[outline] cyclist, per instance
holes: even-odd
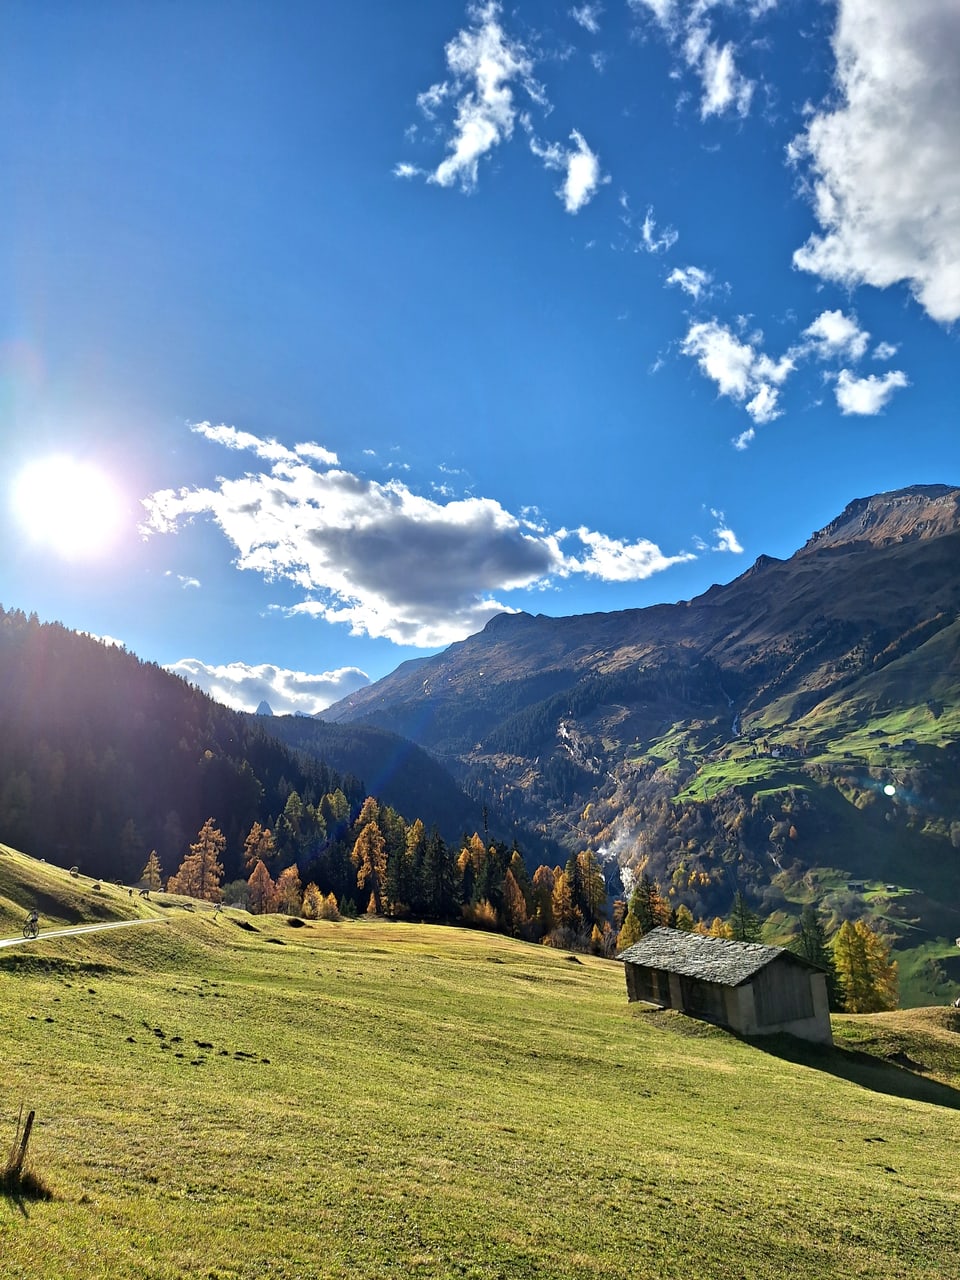
[[[34,907],[28,915],[24,929],[25,936],[31,935],[36,936],[39,931],[39,916],[38,912]]]

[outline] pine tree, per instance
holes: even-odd
[[[435,827],[427,840],[424,853],[423,874],[424,903],[427,914],[436,919],[451,919],[457,911],[456,866],[450,851]]]
[[[792,949],[799,955],[826,971],[829,1006],[835,1012],[843,1007],[843,993],[835,965],[833,952],[827,944],[825,930],[822,922],[812,906],[807,904],[801,913],[799,934],[792,944]]]
[[[755,943],[760,941],[761,935],[761,921],[759,916],[751,909],[742,892],[738,890],[735,895],[730,920],[730,932],[729,936],[738,941]]]
[[[158,891],[162,888],[162,870],[156,850],[152,850],[149,856],[141,874],[141,882],[147,890]]]

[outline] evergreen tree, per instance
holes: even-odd
[[[423,876],[423,888],[425,909],[427,914],[436,919],[452,919],[457,909],[455,863],[449,849],[435,827],[427,840],[424,853]]]
[[[735,895],[730,920],[730,931],[729,936],[738,941],[756,943],[760,941],[762,927],[760,917],[751,909],[742,892],[738,890]]]
[[[843,992],[838,976],[833,952],[827,943],[825,930],[823,924],[814,908],[808,904],[801,912],[799,933],[792,945],[792,949],[799,955],[826,971],[829,1006],[835,1012],[843,1007]]]

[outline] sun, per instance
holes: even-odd
[[[59,455],[36,460],[24,467],[15,480],[13,490],[13,508],[16,518],[32,541],[46,545],[64,558],[72,560],[95,557],[109,550],[121,528],[123,516],[123,505],[120,493],[109,477],[94,464]]]

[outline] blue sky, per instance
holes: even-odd
[[[628,0],[459,4],[449,0],[186,4],[7,0],[0,54],[0,430],[2,458],[0,601],[122,643],[145,659],[172,666],[234,706],[313,711],[400,664],[470,634],[503,609],[567,615],[685,599],[738,575],[761,553],[787,557],[853,498],[914,483],[958,482],[958,320],[960,308],[960,8],[957,0]]]

